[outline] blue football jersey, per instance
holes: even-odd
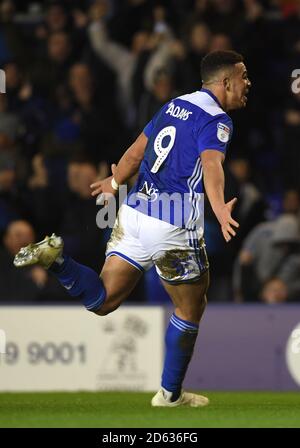
[[[163,106],[146,126],[144,132],[148,139],[144,157],[140,167],[137,181],[126,198],[127,204],[141,212],[174,225],[192,230],[204,227],[204,190],[202,178],[201,154],[203,150],[212,149],[225,153],[233,131],[232,121],[222,108],[217,99],[209,90],[204,89],[175,98]]]

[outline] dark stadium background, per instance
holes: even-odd
[[[46,1],[0,0],[0,68],[6,74],[6,93],[0,93],[0,370],[0,427],[17,427],[299,427],[299,390],[300,212],[300,96],[296,70],[300,68],[300,0],[77,0]],[[217,222],[207,203],[205,235],[211,267],[211,284],[208,295],[209,305],[201,325],[196,352],[185,383],[189,389],[207,391],[212,405],[195,413],[193,409],[151,410],[149,384],[158,384],[163,350],[163,333],[171,312],[170,301],[164,292],[153,269],[149,271],[128,299],[128,305],[104,319],[85,313],[44,269],[36,266],[18,270],[13,265],[13,256],[24,246],[54,232],[64,238],[66,251],[77,260],[100,271],[110,230],[96,227],[96,215],[99,208],[90,196],[90,183],[110,174],[110,169],[159,108],[172,98],[201,88],[200,62],[206,52],[231,48],[243,54],[252,85],[246,109],[231,113],[234,125],[233,138],[226,157],[226,198],[239,197],[233,216],[240,224],[238,235],[229,245],[224,242]],[[123,392],[119,392],[127,367],[132,375]],[[116,387],[112,393],[103,391],[111,379]]]
[[[95,224],[97,208],[89,193],[89,185],[95,178],[107,175],[111,163],[116,161],[158,108],[172,97],[201,88],[200,62],[204,54],[213,49],[234,49],[244,55],[252,85],[247,109],[231,113],[234,123],[234,133],[226,163],[226,198],[236,195],[239,199],[234,215],[241,225],[238,237],[229,245],[224,244],[216,220],[207,206],[206,237],[213,281],[209,293],[210,302],[255,301],[278,302],[300,300],[300,287],[293,284],[300,271],[299,257],[295,262],[296,270],[286,276],[281,272],[287,256],[263,277],[255,267],[240,265],[239,254],[246,237],[258,224],[267,221],[273,222],[284,213],[293,214],[299,222],[300,154],[298,147],[300,131],[300,96],[291,92],[292,71],[298,67],[300,60],[300,7],[297,1],[180,0],[158,1],[129,0],[125,1],[60,1],[30,2],[5,0],[0,3],[0,66],[6,73],[7,92],[0,95],[0,231],[1,239],[0,270],[6,282],[0,281],[0,301],[69,301],[60,287],[39,268],[17,271],[12,267],[12,258],[19,247],[53,232],[64,236],[67,253],[99,271],[109,231],[99,230]],[[152,270],[129,299],[135,301],[168,301]],[[278,277],[282,283],[270,284],[271,292],[263,292],[269,280]],[[288,248],[288,257],[299,254],[298,243]]]

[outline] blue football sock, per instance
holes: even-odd
[[[87,310],[92,311],[99,309],[104,302],[106,297],[106,292],[102,281],[95,271],[88,267],[80,264],[75,261],[70,257],[64,255],[61,263],[56,262],[50,267],[49,271],[53,273],[71,296],[80,297]]]
[[[198,325],[184,320],[173,314],[170,320],[165,339],[166,347],[166,352],[163,372],[162,377],[162,386],[165,391],[170,393],[168,397],[171,401],[175,401],[179,398],[181,391],[182,383],[184,379],[189,363],[191,359],[198,332]]]

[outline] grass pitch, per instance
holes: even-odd
[[[207,392],[211,404],[204,408],[151,408],[150,401],[153,394],[148,393],[108,392],[99,392],[95,393],[0,393],[0,427],[57,427],[72,428],[76,427],[117,428],[132,428],[136,427],[155,428],[239,428],[256,428],[263,427],[267,428],[300,427],[300,393],[290,392],[285,393],[257,392]]]

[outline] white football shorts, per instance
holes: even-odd
[[[137,211],[127,205],[124,204],[120,207],[110,239],[107,244],[106,257],[115,255],[120,257],[138,269],[142,272],[149,269],[154,265],[159,276],[164,280],[171,283],[175,283],[192,282],[197,280],[209,269],[209,265],[205,248],[205,243],[202,237],[203,231],[192,231],[180,228]]]

